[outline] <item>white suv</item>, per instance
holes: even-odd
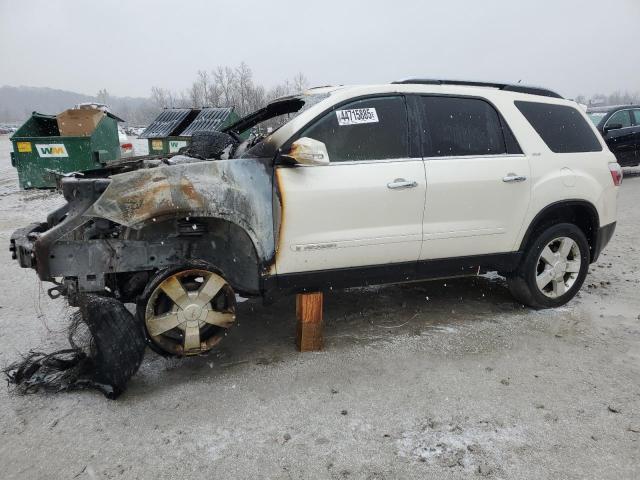
[[[386,85],[317,88],[275,101],[218,133],[195,135],[187,152],[162,160],[137,160],[110,170],[62,180],[62,190],[69,203],[43,222],[15,232],[11,248],[22,266],[35,268],[42,280],[59,280],[50,294],[67,296],[73,304],[83,294],[99,292],[138,305],[138,316],[152,347],[163,354],[196,354],[213,347],[235,320],[235,295],[272,297],[279,293],[462,276],[493,270],[505,275],[516,299],[534,308],[555,307],[570,301],[583,283],[589,267],[612,236],[615,227],[617,188],[621,181],[621,169],[592,124],[577,105],[548,90],[515,85],[414,79]],[[267,135],[245,133],[269,130],[260,126],[282,125]]]

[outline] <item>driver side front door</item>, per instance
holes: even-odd
[[[420,252],[422,237],[422,225],[426,188],[424,164],[420,157],[412,158],[409,153],[408,122],[405,101],[401,95],[367,98],[351,102],[325,114],[301,131],[298,138],[306,137],[323,142],[326,146],[330,161],[329,165],[279,165],[276,169],[276,178],[283,205],[282,218],[276,260],[277,276],[295,273],[351,269],[350,274],[360,267],[392,265],[413,273]]]

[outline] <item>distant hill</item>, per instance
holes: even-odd
[[[35,111],[47,114],[55,114],[72,107],[76,104],[84,102],[95,102],[99,100],[94,96],[68,91],[44,87],[12,86],[0,86],[0,122],[9,123],[22,123]],[[131,124],[148,124],[157,114],[159,110],[150,99],[137,97],[116,97],[110,96],[102,102],[108,104],[113,112]]]

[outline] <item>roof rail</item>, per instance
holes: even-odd
[[[523,93],[558,98],[564,98],[556,92],[545,88],[515,84],[511,84],[491,82],[487,82],[460,80],[429,79],[417,78],[410,78],[392,82],[392,84],[415,84],[438,85],[450,85],[471,86],[492,87],[500,90]]]

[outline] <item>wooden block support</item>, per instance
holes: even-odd
[[[311,351],[319,351],[323,349],[323,294],[320,292],[297,294],[296,299],[296,314],[297,318],[296,341],[297,347],[300,352]]]

